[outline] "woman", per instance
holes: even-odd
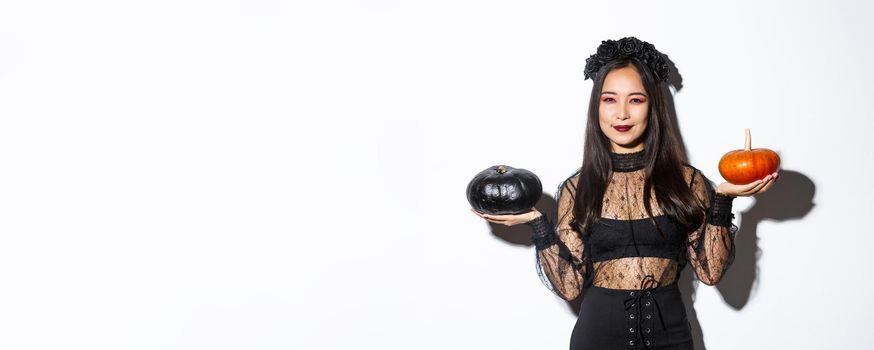
[[[735,257],[734,237],[737,227],[732,224],[731,201],[738,196],[750,196],[768,190],[780,175],[776,172],[748,185],[721,184],[715,189],[699,170],[684,162],[680,141],[665,104],[668,75],[666,58],[650,44],[631,37],[603,41],[596,54],[587,59],[586,78],[592,77],[594,82],[589,107],[582,167],[560,185],[556,194],[558,221],[556,227],[536,209],[517,215],[491,215],[473,212],[489,221],[510,226],[526,222],[534,231],[532,240],[536,248],[538,273],[545,284],[563,299],[572,300],[584,293],[579,316],[571,335],[570,349],[693,349],[692,335],[676,280],[688,261],[699,279],[708,286],[718,283]]]

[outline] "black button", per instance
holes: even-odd
[[[630,296],[635,296],[635,292],[631,291],[633,292],[630,292]]]
[[[650,333],[651,331],[651,329],[650,328],[646,328],[646,333]]]
[[[634,341],[632,340],[630,340],[629,343],[629,345],[634,345]]]
[[[651,315],[646,315],[646,319],[651,319]]]
[[[630,316],[630,319],[634,319],[635,317],[634,313],[633,315],[632,313]]]
[[[630,330],[629,331],[632,333],[634,333],[634,331],[635,331],[633,327],[628,329]]]

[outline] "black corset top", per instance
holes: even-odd
[[[685,243],[684,232],[675,220],[666,215],[659,215],[652,218],[648,218],[632,220],[624,220],[601,218],[591,226],[591,233],[586,242],[586,253],[592,261],[602,261],[626,257],[659,257],[675,259],[679,259]],[[657,230],[656,223],[661,231]]]

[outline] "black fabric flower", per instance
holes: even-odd
[[[660,56],[658,52],[657,52],[652,44],[648,43],[643,43],[643,45],[638,55],[637,55],[641,62],[647,63],[647,64],[655,62]]]
[[[619,48],[616,42],[612,40],[602,41],[602,44],[598,47],[597,52],[597,58],[602,61],[606,61],[617,57],[619,50]]]
[[[593,56],[586,59],[586,65],[584,71],[584,76],[585,74],[584,80],[592,77],[593,81],[596,74],[603,62],[597,58]]]
[[[661,53],[651,44],[633,37],[626,37],[617,41],[611,40],[606,40],[602,41],[595,54],[586,59],[586,65],[584,71],[585,79],[594,78],[597,74],[600,68],[608,62],[612,60],[621,58],[634,57],[650,68],[658,81],[667,81],[669,77],[669,71],[666,57]]]
[[[653,72],[656,76],[656,78],[662,81],[667,81],[669,77],[669,66],[667,62],[663,57],[659,57],[654,64],[650,65],[653,67]]]
[[[619,40],[618,44],[619,46],[619,52],[624,56],[632,56],[640,52],[643,47],[643,42],[634,37],[627,37]]]

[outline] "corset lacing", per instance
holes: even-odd
[[[657,288],[659,284],[653,275],[649,274],[641,282],[640,290],[629,292],[630,298],[624,300],[625,310],[629,312],[629,320],[636,320],[636,322],[629,322],[634,325],[629,329],[629,333],[634,334],[629,338],[628,346],[634,346],[636,340],[638,344],[643,345],[645,349],[649,349],[653,339],[645,337],[653,332],[649,327],[644,328],[644,322],[651,323],[652,314],[643,315],[644,307],[654,307],[661,323],[662,329],[667,329],[658,304],[655,298],[652,297],[651,292]],[[645,301],[645,306],[640,303]]]

